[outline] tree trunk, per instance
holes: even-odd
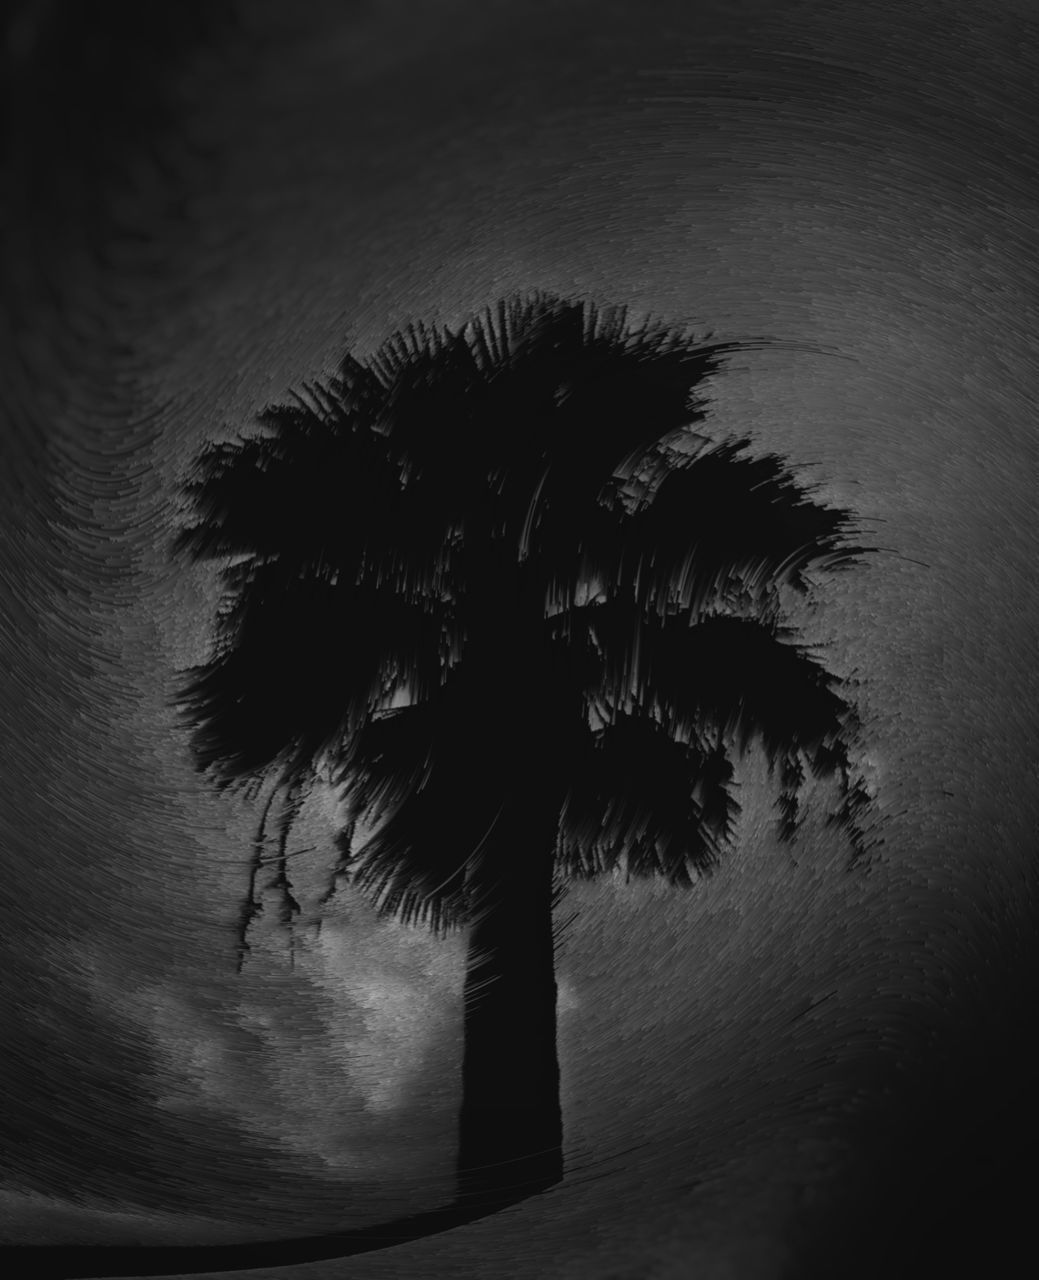
[[[558,1183],[563,1177],[562,1130],[556,1038],[556,994],[552,925],[553,866],[555,850],[555,814],[550,823],[514,809],[496,822],[488,855],[469,873],[468,886],[472,916],[465,995],[463,1082],[459,1153],[459,1198],[473,1205],[505,1205]]]

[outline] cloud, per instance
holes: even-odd
[[[460,998],[453,989],[451,956],[423,958],[424,947],[398,947],[383,927],[358,921],[355,931],[344,921],[333,922],[289,964],[285,949],[271,940],[256,944],[241,976],[219,979],[181,971],[179,978],[129,983],[99,956],[85,957],[92,986],[107,1007],[151,1037],[159,1078],[154,1084],[160,1108],[183,1117],[229,1116],[266,1141],[339,1175],[386,1178],[417,1176],[431,1166],[452,1164],[457,1111]]]
[[[438,941],[425,929],[408,929],[394,921],[356,915],[324,923],[314,957],[313,978],[333,1010],[330,1026],[342,1044],[341,1028],[352,1025],[360,1014],[364,1025],[364,1038],[342,1046],[352,1054],[352,1077],[372,1110],[382,1115],[408,1106],[417,1098],[427,1099],[429,1089],[441,1098],[448,1080],[453,1087],[460,1068],[462,993],[464,978],[464,939],[456,937]]]

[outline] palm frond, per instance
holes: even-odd
[[[744,754],[755,740],[761,743],[772,774],[778,773],[781,839],[792,840],[800,821],[800,795],[808,767],[816,777],[847,778],[848,745],[859,727],[854,707],[841,693],[842,684],[808,650],[789,642],[791,633],[772,622],[717,615],[698,618],[676,611],[662,618],[657,612],[640,613],[623,600],[585,610],[588,631],[599,652],[599,681],[587,689],[591,703],[659,723],[670,740],[706,745],[712,738],[720,760],[729,746]],[[702,759],[697,766],[702,772],[718,765]]]
[[[185,490],[193,505],[195,520],[176,535],[175,550],[202,559],[247,556],[260,561],[274,558],[300,567],[321,562],[333,565],[343,574],[356,573],[366,546],[381,548],[382,540],[399,543],[401,531],[399,519],[400,483],[380,440],[368,429],[335,427],[311,411],[288,406],[266,411],[261,420],[279,427],[279,434],[214,445],[203,452]]]
[[[618,708],[630,703],[658,716],[679,739],[697,735],[697,726],[710,722],[745,751],[753,734],[758,734],[768,755],[777,760],[790,749],[802,749],[820,772],[831,772],[841,761],[840,742],[853,727],[853,710],[837,690],[841,683],[802,647],[788,642],[792,632],[767,621],[719,615],[698,618],[676,611],[663,617],[654,612],[639,613],[622,600],[589,611],[589,629],[602,654],[602,696]]]
[[[751,441],[745,438],[710,446],[690,458],[677,460],[641,507],[622,517],[614,548],[606,545],[601,572],[610,575],[619,592],[630,591],[639,602],[661,608],[676,603],[698,612],[734,585],[757,595],[785,583],[804,595],[810,585],[806,573],[850,567],[865,551],[847,540],[855,528],[849,513],[812,500],[793,479],[778,456],[740,457]]]
[[[373,832],[351,860],[351,883],[367,892],[382,913],[394,915],[406,923],[424,922],[439,933],[464,921],[466,869],[500,812],[511,780],[496,765],[495,743],[476,736],[475,718],[446,693],[430,705],[408,707],[368,722],[355,738],[350,756],[350,800]]]
[[[241,905],[236,933],[237,943],[237,973],[241,973],[250,948],[247,935],[254,920],[263,912],[263,905],[256,895],[256,882],[263,859],[266,837],[266,822],[278,789],[274,788],[265,803],[252,844],[253,844],[247,892]]]
[[[734,770],[722,752],[703,749],[696,741],[678,742],[655,720],[621,712],[589,739],[584,751],[571,761],[571,783],[561,814],[558,857],[562,868],[574,878],[588,878],[614,868],[624,856],[629,874],[640,877],[661,875],[671,884],[690,884],[695,873],[708,873],[716,863],[725,841],[730,837],[739,806],[730,789]]]
[[[193,729],[192,743],[198,769],[210,772],[219,786],[226,786],[264,772],[280,761],[316,761],[325,749],[382,702],[394,684],[408,684],[422,697],[439,686],[442,676],[441,652],[448,623],[441,614],[412,603],[391,588],[338,582],[313,575],[303,578],[290,576],[278,562],[238,567],[242,580],[231,610],[220,619],[216,652],[210,661],[193,670],[178,696],[181,713]]]

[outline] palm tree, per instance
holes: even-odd
[[[354,826],[342,834],[325,901],[345,876],[383,911],[437,930],[468,929],[459,1200],[491,1207],[550,1186],[563,1177],[553,916],[567,880],[620,869],[687,887],[716,866],[739,809],[732,791],[733,756],[759,741],[779,779],[780,835],[793,838],[806,771],[839,779],[848,818],[857,799],[847,757],[855,716],[833,677],[780,625],[782,588],[805,595],[812,573],[855,565],[866,549],[849,544],[850,516],[809,498],[774,455],[749,457],[747,438],[713,444],[690,429],[707,415],[695,391],[731,351],[765,343],[699,343],[660,324],[629,325],[625,311],[540,295],[505,301],[456,331],[413,324],[364,362],[347,355],[336,374],[260,415],[261,434],[205,448],[188,488],[195,520],[177,536],[178,552],[225,560],[215,654],[188,674],[176,700],[191,727],[195,764],[222,790],[275,782],[259,825],[239,935],[239,965],[247,947],[269,808],[281,797],[275,876],[287,924],[296,916],[285,838],[309,784],[325,766],[369,834],[357,849]]]

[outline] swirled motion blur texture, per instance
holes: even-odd
[[[1035,344],[1035,22],[1026,5],[792,3],[662,4],[652,20],[634,3],[259,3],[252,5],[17,4],[4,7],[0,579],[3,904],[2,1238],[9,1246],[228,1244],[373,1227],[451,1200],[456,1185],[467,937],[394,917],[349,881],[318,911],[349,817],[336,786],[316,784],[294,812],[288,846],[298,947],[286,947],[275,864],[265,865],[240,973],[238,929],[264,795],[223,793],[198,769],[175,699],[186,673],[214,657],[223,565],[174,557],[170,541],[191,521],[182,486],[207,447],[229,448],[306,384],[329,386],[348,351],[362,366],[414,318],[457,333],[490,302],[533,292],[616,305],[737,345],[705,385],[704,448],[734,464],[772,457],[814,504],[853,515],[858,542],[882,549],[782,613],[862,721],[848,760],[875,845],[855,866],[850,831],[826,822],[841,787],[825,770],[804,796],[796,839],[783,840],[761,743],[733,763],[739,814],[715,874],[678,895],[665,880],[626,878],[623,865],[569,888],[555,976],[565,1179],[546,1193],[451,1232],[351,1258],[357,1276],[732,1277],[742,1280],[937,1272],[957,1257],[995,1275],[1026,1225],[1027,1161],[1037,1136],[1029,1072],[1036,980]]]

